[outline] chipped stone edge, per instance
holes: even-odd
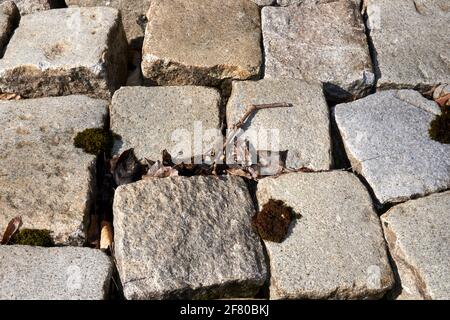
[[[193,65],[189,65],[163,58],[157,56],[146,52],[143,57],[141,66],[144,79],[144,83],[148,84],[169,85],[186,85],[209,86],[217,85],[226,80],[249,80],[256,77],[260,74],[261,65],[244,69],[238,66],[220,65],[215,65],[208,67]],[[180,74],[185,75],[184,79],[179,79]]]
[[[397,236],[395,235],[395,231],[390,228],[389,215],[390,217],[391,212],[389,211],[380,217],[382,224],[383,230],[388,248],[394,264],[399,274],[400,282],[401,282],[401,273],[403,276],[413,280],[415,286],[414,289],[415,292],[419,293],[421,299],[428,300],[432,300],[431,296],[427,295],[427,288],[426,283],[421,274],[420,270],[416,268],[408,262],[408,257],[398,240]],[[402,284],[397,282],[397,290],[403,291]]]
[[[5,69],[0,72],[0,92],[12,93],[16,93],[26,98],[33,98],[79,94],[84,94],[90,97],[110,100],[116,89],[126,83],[127,73],[127,42],[125,32],[123,26],[120,12],[116,9],[108,8],[117,12],[114,23],[108,31],[107,37],[106,50],[98,62],[90,66],[63,68],[51,68],[45,65],[35,65],[31,64],[16,66],[10,69]],[[49,94],[48,92],[36,91],[35,88],[48,87],[58,92]],[[37,82],[36,86],[30,87],[30,77],[33,82]]]

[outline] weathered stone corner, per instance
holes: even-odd
[[[197,177],[177,177],[142,181],[118,187],[114,201],[115,254],[118,268],[124,289],[126,299],[208,299],[234,297],[253,297],[266,281],[267,272],[260,240],[251,225],[251,219],[255,212],[254,206],[246,185],[240,177]]]
[[[59,97],[0,102],[0,127],[3,131],[0,140],[0,230],[4,231],[10,220],[18,216],[22,216],[23,228],[50,230],[56,244],[75,245],[83,245],[89,216],[93,203],[94,190],[96,185],[95,164],[95,157],[75,148],[73,139],[77,133],[91,127],[102,127],[107,113],[107,102],[82,96]]]
[[[126,82],[126,52],[127,44],[119,13],[116,9],[98,7],[94,8],[73,8],[43,11],[23,16],[20,24],[11,39],[4,56],[0,61],[0,92],[15,93],[27,98],[33,98],[47,96],[58,96],[74,94],[86,94],[92,96],[109,99],[115,90]]]
[[[142,73],[147,82],[163,85],[199,85],[214,86],[226,79],[238,79],[243,80],[255,77],[259,75],[262,58],[260,43],[261,37],[259,7],[251,1],[245,0],[228,1],[214,0],[200,3],[194,0],[179,0],[169,1],[157,0],[151,2],[147,17],[149,21],[147,26],[143,49]]]

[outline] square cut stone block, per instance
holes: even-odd
[[[32,13],[39,11],[47,10],[56,8],[60,8],[64,7],[64,0],[13,0],[13,1],[17,6],[19,10],[21,15],[24,15]],[[0,0],[0,3],[8,2],[11,0]]]
[[[450,191],[447,191],[397,205],[391,209],[381,217],[386,239],[390,248],[390,252],[398,271],[401,282],[401,289],[396,299],[419,299],[448,300],[450,296],[450,214]]]
[[[405,1],[377,0],[367,0],[368,26],[376,55],[378,78],[377,85],[379,89],[414,89],[424,92],[441,83],[450,83],[450,2],[446,0],[427,0]]]
[[[108,297],[113,270],[113,265],[109,257],[101,251],[88,248],[66,247],[48,248],[13,245],[15,246],[0,246],[0,259],[1,263],[0,274],[0,300],[102,300]]]
[[[88,7],[103,6],[111,7],[120,10],[124,27],[128,41],[132,47],[137,47],[142,46],[146,22],[146,14],[150,6],[150,0],[66,0],[66,3],[69,7],[74,6],[84,6]]]
[[[266,62],[265,69],[265,78],[293,78],[318,81],[324,83],[325,91],[330,99],[339,101],[356,97],[364,96],[374,85],[375,77],[373,73],[369,48],[359,7],[354,2],[347,0],[339,0],[316,3],[308,1],[298,6],[280,7],[263,7],[262,12],[262,27]]]
[[[215,129],[221,139],[219,110],[220,96],[216,89],[196,86],[172,86],[167,87],[124,87],[117,91],[113,98],[110,112],[111,118],[111,129],[122,138],[115,143],[114,153],[118,154],[130,148],[134,148],[136,156],[142,160],[146,158],[153,161],[161,160],[162,151],[166,149],[176,161],[191,161],[191,156],[200,156],[209,150],[207,140],[201,151],[196,149],[195,142],[200,142],[200,148],[203,143],[203,136],[197,137],[201,140],[194,140],[194,131],[196,123],[201,126],[202,130]]]
[[[264,241],[270,261],[270,299],[370,299],[382,297],[394,284],[393,274],[389,262],[379,218],[373,209],[371,197],[358,178],[350,173],[339,171],[321,173],[293,173],[274,178],[263,179],[258,183],[257,197],[260,210],[271,199],[280,200],[293,209],[296,215],[285,240],[281,243]]]
[[[59,97],[0,102],[0,232],[4,231],[12,218],[22,216],[24,228],[50,230],[57,244],[83,245],[88,214],[92,204],[95,185],[95,157],[86,153],[82,150],[74,147],[73,140],[77,133],[89,128],[103,127],[108,105],[106,101],[93,99],[83,96]]]
[[[381,204],[402,202],[414,197],[421,196],[447,189],[450,185],[450,145],[432,140],[429,135],[430,122],[442,112],[435,102],[425,99],[419,92],[411,90],[388,90],[371,95],[363,99],[353,102],[336,106],[334,111],[337,125],[341,134],[346,151],[353,168],[364,177],[372,189],[376,197]]]
[[[31,98],[46,96],[57,96],[75,94],[86,94],[97,97],[110,98],[113,92],[126,81],[126,40],[119,13],[116,9],[101,7],[94,8],[73,8],[43,11],[24,16],[10,41],[4,56],[0,61],[0,92],[19,93],[22,97]]]
[[[292,108],[282,108],[259,110],[247,121],[243,128],[243,135],[248,137],[254,148],[261,151],[287,151],[286,167],[296,169],[305,167],[315,170],[329,170],[331,165],[331,152],[330,131],[329,110],[320,84],[291,79],[266,79],[258,81],[233,82],[232,93],[227,106],[227,115],[228,129],[232,127],[240,119],[251,104],[287,103],[292,104]],[[279,145],[274,144],[277,142],[271,130],[277,130],[279,139]],[[267,141],[259,141],[265,139],[267,132]]]
[[[147,14],[148,22],[144,39],[142,68],[143,74],[147,81],[159,84],[184,85],[218,85],[222,80],[231,79],[248,79],[259,75],[262,58],[260,43],[261,37],[259,8],[256,4],[248,0],[223,1],[219,0],[202,1],[192,0],[155,0],[150,3],[150,8]]]
[[[244,181],[238,177],[178,177],[157,179],[120,186],[115,193],[114,204],[115,254],[119,273],[123,284],[125,299],[206,299],[234,297],[253,297],[265,282],[267,274],[261,242],[251,224],[251,219],[255,212],[253,203]]]

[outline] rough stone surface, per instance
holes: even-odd
[[[394,207],[381,217],[387,241],[400,276],[402,289],[399,299],[439,299],[446,300],[450,299],[450,258],[449,254],[450,240],[450,191],[429,196],[421,199],[409,201]]]
[[[0,61],[0,90],[4,92],[17,93],[24,97],[32,97],[66,95],[80,93],[106,98],[126,80],[126,41],[118,11],[110,8],[99,7],[97,8],[73,8],[43,11],[22,17],[20,25],[16,30],[10,41],[4,56]]]
[[[440,83],[448,83],[450,78],[450,2],[446,0],[419,0],[413,1],[369,0],[367,9],[370,34],[375,48],[379,74],[377,85],[380,89],[396,89],[409,88],[419,90],[423,92]]]
[[[332,2],[334,1],[326,0],[278,0],[276,1],[279,6],[283,6],[298,5],[309,2],[311,3],[328,2]],[[351,1],[358,5],[358,9],[360,7],[362,0],[349,0],[347,1]]]
[[[0,230],[5,230],[8,223],[12,218],[21,215],[23,220],[23,228],[44,229],[51,230],[57,243],[81,245],[84,239],[84,224],[92,199],[92,190],[95,185],[95,157],[73,147],[73,139],[77,133],[87,128],[102,127],[107,110],[107,102],[80,96],[62,97],[0,102]]]
[[[393,276],[388,259],[380,221],[373,209],[371,199],[367,191],[355,176],[347,172],[338,171],[322,173],[296,173],[284,175],[277,178],[265,178],[258,183],[257,199],[260,208],[271,199],[280,200],[292,208],[298,216],[294,221],[286,239],[281,243],[265,242],[270,262],[271,281],[270,286],[270,298],[275,299],[361,299],[381,297],[393,284]]]
[[[64,1],[60,0],[15,0],[13,1],[17,6],[19,10],[21,15],[24,15],[32,13],[39,11],[52,9],[55,8],[61,8],[63,5]],[[0,3],[7,2],[10,0],[0,0]]]
[[[244,181],[238,177],[177,177],[143,181],[118,187],[114,201],[115,255],[126,299],[207,299],[229,297],[253,297],[265,281],[267,274],[262,248],[259,238],[251,227],[251,218],[255,213],[253,203]]]
[[[48,248],[24,246],[0,246],[0,259],[1,263],[0,274],[0,300],[101,300],[107,298],[113,267],[109,257],[100,251],[87,248],[66,247],[56,248]]]
[[[155,82],[159,84],[174,84],[215,85],[225,79],[248,79],[258,75],[262,61],[262,57],[260,45],[261,37],[259,7],[254,3],[247,0],[224,1],[220,0],[212,0],[205,2],[200,2],[196,0],[176,0],[170,1],[156,0],[151,2],[147,17],[149,21],[144,41],[142,69],[144,77],[150,82]]]
[[[106,6],[115,8],[120,10],[124,27],[128,41],[133,46],[139,46],[143,40],[146,22],[146,14],[150,6],[150,0],[66,0],[67,6],[86,6],[90,7],[101,6]]]
[[[262,12],[262,26],[266,61],[265,68],[265,78],[277,78],[284,77],[320,81],[325,84],[325,90],[331,99],[340,100],[363,96],[373,86],[375,79],[372,68],[368,45],[364,30],[364,25],[358,6],[350,1],[339,0],[337,1],[320,3],[308,2],[303,3],[299,6],[279,7],[263,7]]]
[[[0,57],[3,53],[4,49],[8,43],[13,31],[17,26],[19,22],[20,18],[20,14],[16,5],[11,1],[6,1],[1,3],[0,4]]]
[[[259,110],[243,127],[244,131],[253,130],[257,133],[261,130],[279,130],[280,145],[271,147],[271,151],[288,151],[286,162],[288,168],[297,168],[306,167],[315,170],[328,170],[331,165],[331,153],[330,130],[329,111],[320,85],[308,83],[304,81],[287,79],[281,80],[266,79],[255,82],[253,81],[233,82],[232,93],[227,106],[227,114],[228,128],[230,128],[242,117],[249,105],[254,104],[264,104],[280,102],[292,103],[293,108]],[[259,150],[257,136],[249,141]],[[263,144],[262,150],[267,152],[267,146]]]
[[[266,6],[271,5],[275,3],[275,0],[251,0],[255,3],[260,6]]]
[[[300,4],[304,2],[304,0],[278,0],[276,1],[279,6],[283,6],[296,5]]]
[[[181,86],[177,87],[124,87],[117,91],[113,98],[110,112],[111,118],[111,129],[123,138],[115,144],[114,153],[118,154],[130,148],[134,148],[136,154],[139,159],[161,160],[162,150],[167,149],[174,159],[191,160],[191,156],[203,155],[202,150],[195,150],[193,138],[195,122],[199,122],[204,130],[211,129],[218,129],[220,124],[219,113],[220,96],[217,90],[212,88],[188,86]],[[187,132],[182,138],[188,138],[186,142],[191,144],[191,155],[179,154],[179,145],[186,146],[177,134]]]
[[[382,204],[390,202],[401,202],[416,196],[430,194],[450,187],[450,145],[442,144],[431,139],[428,132],[432,120],[441,112],[437,104],[422,97],[418,92],[410,90],[391,90],[381,92],[351,103],[338,105],[335,109],[335,116],[337,125],[341,133],[347,154],[354,170],[363,175],[373,190],[376,197]]]

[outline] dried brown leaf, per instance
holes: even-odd
[[[450,99],[450,94],[447,94],[435,100],[439,105],[439,106],[443,107],[447,105],[449,105]]]
[[[162,155],[162,162],[163,166],[169,166],[173,167],[174,165],[174,164],[172,160],[172,156],[170,154],[167,150],[163,150]]]
[[[141,177],[144,171],[143,167],[136,157],[133,149],[128,149],[122,153],[119,157],[114,157],[110,162],[111,168],[111,172],[113,176],[115,182],[118,186],[138,181]]]
[[[21,96],[17,94],[13,93],[0,93],[0,100],[20,100],[21,98]]]
[[[246,172],[245,168],[229,168],[225,171],[230,175],[242,177],[249,179],[252,179],[252,175],[247,171]]]
[[[8,244],[11,239],[18,230],[19,230],[23,223],[22,220],[21,216],[19,216],[14,218],[9,222],[9,223],[3,235],[2,242],[1,240],[1,245],[5,245]]]
[[[95,248],[99,248],[99,242],[98,240],[100,236],[99,223],[99,216],[95,214],[94,214],[90,216],[90,223],[89,227],[87,231],[87,241],[91,247]]]
[[[150,167],[147,173],[147,174],[142,177],[144,180],[156,178],[164,178],[168,177],[177,176],[179,175],[177,170],[169,166],[165,166],[160,162],[162,161],[157,161]]]
[[[112,249],[114,240],[113,239],[113,227],[111,222],[107,221],[103,221],[101,224],[100,248],[100,250],[105,250]]]

